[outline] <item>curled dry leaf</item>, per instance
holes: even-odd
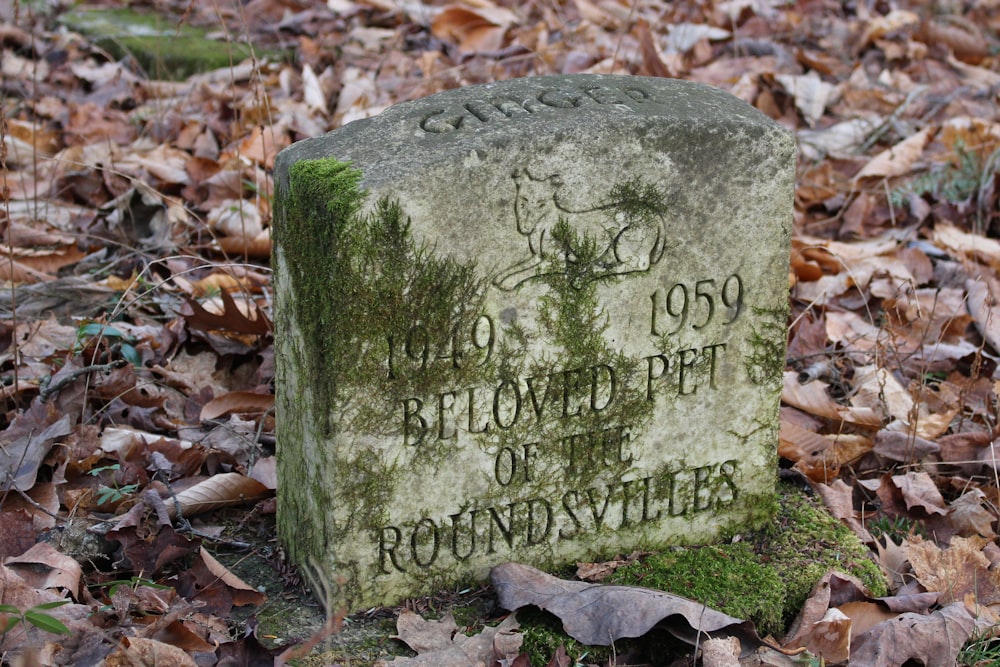
[[[941,515],[948,514],[944,499],[934,481],[927,472],[911,472],[905,474],[892,476],[892,481],[901,493],[907,509],[920,508],[930,515],[936,514]]]
[[[952,524],[961,536],[979,535],[991,540],[997,537],[992,527],[998,516],[982,490],[975,488],[969,491],[951,503],[949,518]]]
[[[980,235],[963,231],[951,224],[941,223],[935,225],[930,234],[931,239],[935,245],[947,251],[964,256],[989,266],[996,270],[1000,270],[1000,241]],[[967,283],[965,288],[969,289],[971,285]],[[976,313],[970,308],[974,318]]]
[[[127,667],[151,665],[177,667],[197,667],[197,663],[182,649],[156,640],[138,637],[123,637],[117,650],[106,657],[103,664],[109,667]]]
[[[210,643],[198,634],[205,631],[200,627],[202,619],[193,614],[191,619],[175,620],[162,625],[159,620],[144,629],[143,636],[159,641],[189,652],[213,652],[219,644]],[[149,591],[148,587],[142,587]],[[166,620],[165,616],[160,619]]]
[[[855,181],[868,177],[884,177],[889,178],[903,175],[909,173],[915,163],[922,153],[925,146],[933,134],[932,128],[926,128],[892,147],[878,154],[856,174]]]
[[[813,486],[831,515],[843,522],[866,544],[870,544],[875,541],[856,514],[853,505],[853,488],[849,486],[841,479],[836,479],[829,485],[820,483]]]
[[[71,603],[61,595],[49,590],[35,588],[32,584],[21,578],[19,572],[0,563],[0,599],[4,605],[10,605],[20,610],[27,610],[38,605],[60,602],[67,603],[43,611],[46,615],[58,620],[79,636],[98,633],[88,619],[94,613],[89,605]],[[38,647],[38,636],[28,623],[19,623],[15,626],[9,626],[10,615],[0,612],[0,628],[7,628],[1,635],[5,656],[14,656],[26,647]]]
[[[244,200],[225,200],[209,211],[206,217],[206,222],[216,231],[226,236],[243,237],[252,237],[263,231],[263,227],[259,210],[254,203]]]
[[[516,17],[508,10],[497,7],[479,7],[474,9],[458,5],[452,5],[443,9],[434,19],[431,24],[432,34],[439,39],[456,43],[460,50],[467,52],[481,52],[496,51],[500,49],[508,26],[516,21]]]
[[[637,587],[596,584],[563,580],[526,565],[515,563],[506,563],[492,568],[490,575],[500,606],[513,611],[529,605],[538,607],[559,617],[567,634],[584,644],[607,646],[622,638],[642,636],[655,626],[670,618],[665,628],[677,638],[692,644],[705,634],[734,636],[740,639],[745,655],[764,645],[752,623],[732,617],[683,597],[660,591]]]
[[[722,637],[706,640],[702,646],[702,667],[740,667],[739,657],[741,653],[741,645],[738,639],[734,637]]]
[[[319,79],[312,67],[307,62],[302,69],[303,95],[307,107],[318,111],[324,115],[328,115],[327,99]]]
[[[450,612],[440,621],[426,621],[413,611],[403,609],[397,621],[398,638],[419,654],[415,658],[399,657],[388,663],[382,660],[376,663],[377,667],[471,667],[485,667],[497,664],[510,664],[517,656],[524,637],[515,631],[519,627],[514,615],[510,615],[496,627],[486,627],[478,635],[466,636],[459,629]]]
[[[853,635],[860,635],[868,631],[880,623],[893,618],[901,612],[887,609],[884,603],[867,601],[854,601],[845,603],[835,608],[851,620],[850,630]]]
[[[227,236],[217,238],[215,242],[220,250],[228,255],[241,256],[258,259],[265,259],[270,257],[272,249],[270,227],[253,236]]]
[[[968,296],[968,308],[978,331],[995,350],[1000,350],[1000,308],[997,303],[997,299],[1000,294],[1000,281],[990,277],[975,280],[970,279],[965,282]]]
[[[877,625],[868,632],[860,635],[853,640],[851,667],[893,667],[905,664],[909,660],[918,660],[925,665],[954,665],[961,647],[977,628],[978,623],[961,602],[956,602],[928,615],[905,613]]]
[[[908,28],[915,28],[920,22],[919,15],[910,11],[895,9],[883,16],[876,14],[867,21],[864,32],[857,47],[858,52],[873,41],[893,32]]]
[[[688,23],[668,24],[668,35],[663,42],[669,51],[677,51],[685,53],[692,49],[700,40],[716,41],[728,39],[733,35],[730,31],[704,24]]]
[[[270,490],[275,490],[277,486],[276,456],[269,456],[257,460],[250,471],[249,476],[258,481]]]
[[[19,574],[21,578],[37,589],[64,589],[76,598],[80,594],[80,582],[83,576],[82,566],[71,557],[59,552],[48,542],[39,542],[19,556],[5,559],[4,564]]]
[[[987,40],[980,28],[971,22],[963,21],[959,23],[952,22],[946,23],[940,20],[932,19],[922,25],[917,38],[929,45],[944,45],[951,49],[955,57],[966,63],[977,64],[989,56],[989,48]]]
[[[70,414],[61,414],[52,404],[43,404],[36,400],[29,410],[15,418],[9,427],[0,434],[0,440],[4,445],[0,450],[0,488],[5,489],[14,488],[24,491],[31,489],[35,482],[39,467],[55,441],[72,432],[72,422]]]
[[[916,462],[931,454],[935,454],[940,451],[940,447],[937,443],[904,432],[881,429],[875,437],[873,452],[880,457],[894,461],[905,463]]]
[[[644,19],[640,19],[636,25],[636,31],[642,56],[643,65],[648,75],[659,77],[668,77],[675,76],[680,73],[673,71],[661,52],[652,35],[648,22]]]
[[[826,107],[837,99],[839,95],[838,86],[824,82],[814,70],[805,75],[776,74],[775,78],[794,99],[795,105],[811,128],[822,117]]]
[[[574,4],[583,19],[586,21],[610,30],[616,30],[621,28],[623,20],[627,20],[614,6],[613,2],[591,2],[591,0],[574,0]]]
[[[0,258],[0,280],[7,282],[18,284],[31,284],[54,279],[43,271],[32,268],[13,258],[12,253],[3,253],[8,256]]]
[[[887,368],[870,365],[855,369],[854,392],[851,402],[855,408],[869,409],[876,413],[885,415],[894,419],[889,428],[903,428],[919,437],[933,438],[943,433],[951,421],[953,413],[943,410],[932,415],[925,404],[916,402],[906,387]]]
[[[176,518],[176,506],[179,505],[183,515],[187,517],[223,507],[238,506],[265,496],[268,492],[267,488],[256,480],[237,473],[221,473],[212,476],[175,495],[175,502],[166,503],[171,520]]]
[[[831,441],[816,433],[791,422],[782,421],[780,424],[778,453],[781,457],[794,462],[795,468],[814,481],[825,483],[835,478],[839,469],[839,465],[830,451]]]
[[[831,663],[842,662],[849,659],[852,627],[852,619],[837,608],[829,608],[820,620],[811,624],[807,638],[806,645],[812,653],[821,657]]]
[[[274,406],[274,394],[263,394],[246,391],[233,391],[214,398],[204,405],[200,414],[200,421],[208,421],[232,413],[252,413],[257,414],[266,412]]]
[[[818,159],[824,156],[839,158],[853,157],[863,145],[868,136],[877,128],[878,122],[870,119],[860,118],[841,122],[826,128],[814,130],[801,130],[797,133],[797,137],[803,157],[810,159]],[[796,191],[801,191],[803,186],[799,185]]]
[[[806,646],[814,625],[822,620],[829,609],[838,605],[867,598],[868,592],[860,581],[848,575],[832,570],[826,573],[813,587],[802,608],[790,628],[784,641],[784,646],[789,649],[796,649]]]
[[[218,561],[203,547],[200,550],[199,555],[207,570],[228,588],[236,606],[257,605],[261,604],[266,600],[266,596],[256,589],[250,586]]]
[[[851,407],[840,405],[833,400],[827,392],[829,386],[826,382],[815,381],[804,384],[799,384],[797,373],[793,371],[786,371],[784,375],[784,381],[781,399],[786,403],[816,416],[870,426],[880,426],[882,422],[881,416],[869,407]]]

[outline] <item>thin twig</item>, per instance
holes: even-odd
[[[95,372],[106,372],[126,365],[130,362],[124,359],[120,359],[115,361],[103,364],[90,365],[75,370],[68,373],[53,384],[52,381],[52,376],[47,376],[40,381],[39,386],[39,397],[43,403],[53,394],[75,381],[78,377],[88,375]]]

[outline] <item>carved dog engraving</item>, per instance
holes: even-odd
[[[513,214],[517,232],[526,239],[527,251],[523,258],[502,270],[493,280],[494,285],[505,291],[513,291],[526,282],[564,273],[571,276],[571,284],[578,289],[589,283],[648,271],[663,258],[666,240],[666,194],[652,185],[635,178],[616,185],[594,205],[584,208],[572,208],[566,204],[563,180],[559,174],[540,175],[527,168],[514,170],[511,176],[515,192]]]

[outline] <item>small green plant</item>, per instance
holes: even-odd
[[[98,590],[103,588],[107,589],[105,594],[108,599],[112,599],[121,588],[126,587],[134,590],[140,587],[144,587],[161,590],[170,590],[171,586],[162,585],[158,584],[153,581],[138,576],[134,576],[127,579],[121,579],[98,583],[89,585],[88,588]],[[110,611],[113,607],[109,604],[101,606],[101,611]]]
[[[131,484],[119,486],[116,484],[110,487],[102,485],[98,491],[97,501],[99,505],[103,505],[107,503],[115,503],[120,502],[137,491],[139,484]],[[112,470],[120,470],[120,464],[112,464],[110,465],[98,467],[90,470],[88,474],[96,476],[105,471]]]
[[[954,157],[949,161],[934,164],[929,170],[893,191],[888,199],[893,207],[903,207],[912,196],[922,197],[929,194],[935,201],[970,206],[974,214],[972,218],[975,233],[984,233],[990,218],[989,193],[993,192],[989,186],[1000,169],[1000,148],[989,154],[968,148],[960,140],[955,143]]]
[[[87,347],[94,338],[118,339],[119,347],[122,357],[135,366],[142,366],[141,356],[133,344],[133,340],[117,329],[106,324],[98,322],[90,322],[81,325],[77,328],[74,352],[78,354]]]
[[[825,660],[821,657],[816,656],[806,651],[793,659],[796,664],[802,665],[805,667],[825,667]]]
[[[110,597],[114,596],[120,588],[125,587],[132,588],[145,587],[162,590],[171,590],[170,586],[158,584],[151,580],[136,576],[126,579],[122,579],[103,582],[89,586],[91,588],[107,588],[107,595]]]
[[[985,631],[975,633],[963,646],[957,657],[957,664],[964,667],[991,667],[1000,664],[1000,640],[995,636],[996,626]]]
[[[22,622],[26,623],[46,632],[54,634],[72,634],[65,624],[45,611],[69,604],[69,600],[60,600],[37,605],[23,611],[12,605],[0,604],[0,614],[10,615],[2,620],[3,627],[0,631],[0,637],[4,636]]]
[[[903,206],[909,195],[921,196],[929,194],[936,200],[957,204],[971,199],[979,190],[984,165],[981,157],[975,150],[969,150],[958,141],[955,147],[956,152],[954,160],[936,165],[929,170],[903,186],[894,190],[890,196],[890,201],[893,206]]]
[[[926,538],[926,531],[920,523],[908,517],[900,516],[893,518],[883,515],[869,521],[867,526],[869,531],[876,539],[885,536],[897,543],[901,543],[911,536],[916,535]]]

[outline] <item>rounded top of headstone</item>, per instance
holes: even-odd
[[[576,74],[529,77],[470,86],[395,105],[375,117],[355,121],[321,137],[303,140],[282,151],[276,163],[276,178],[283,183],[288,166],[297,161],[331,157],[352,163],[366,173],[365,180],[371,185],[369,167],[378,165],[378,172],[388,178],[446,155],[537,142],[541,150],[550,141],[598,130],[604,133],[617,129],[640,133],[651,126],[683,128],[686,133],[763,136],[772,135],[790,151],[794,145],[788,133],[760,111],[724,91],[706,85],[673,79],[619,75]]]

